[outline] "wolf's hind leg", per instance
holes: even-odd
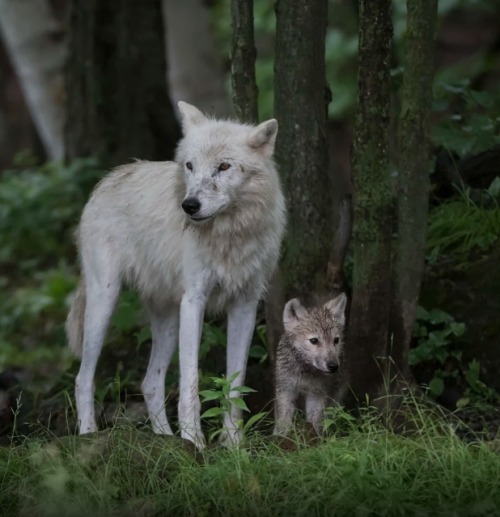
[[[120,281],[118,277],[97,280],[86,275],[86,303],[84,321],[82,356],[79,372],[76,378],[75,391],[80,434],[84,434],[98,431],[95,419],[94,396],[94,378],[97,362],[100,355],[109,321],[113,312],[120,289]]]
[[[152,349],[147,371],[141,386],[153,431],[158,434],[169,435],[173,434],[167,419],[165,408],[165,376],[173,354],[177,346],[179,323],[179,313],[178,308],[169,308],[165,314],[161,314],[150,306],[149,310],[152,334]]]
[[[228,334],[227,357],[227,379],[236,375],[232,383],[232,387],[236,387],[240,386],[244,383],[249,351],[255,325],[257,306],[258,300],[249,300],[239,299],[231,306],[228,311]],[[229,412],[224,414],[224,428],[220,438],[220,444],[227,446],[239,443],[242,437],[241,423],[242,415],[242,409],[231,403],[231,408]],[[239,397],[240,393],[237,391],[231,391],[230,397]]]

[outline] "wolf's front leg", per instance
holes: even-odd
[[[293,416],[296,408],[295,404],[298,394],[290,389],[278,389],[276,395],[274,410],[275,424],[273,435],[286,436],[291,430],[293,422]]]
[[[233,375],[237,374],[232,382],[232,387],[237,387],[244,384],[249,350],[254,330],[258,300],[247,300],[243,298],[238,300],[229,307],[228,314],[228,333],[227,356],[227,378],[231,378]],[[220,444],[227,446],[239,443],[242,437],[242,431],[241,427],[242,413],[241,409],[232,404],[229,412],[224,414],[224,428],[220,437]],[[237,391],[231,391],[230,397],[239,397],[240,393]]]
[[[326,404],[326,399],[324,395],[311,393],[306,395],[306,421],[312,424],[315,430],[318,434],[322,434],[324,413]]]
[[[199,387],[198,364],[199,348],[205,304],[205,299],[186,291],[182,299],[180,311],[179,359],[180,367],[180,388],[178,412],[179,424],[182,437],[194,442],[198,448],[204,448],[205,440],[201,429],[200,416],[200,403],[198,391]]]

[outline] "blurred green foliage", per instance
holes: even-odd
[[[472,199],[470,190],[465,190],[457,197],[446,201],[430,210],[427,242],[427,259],[430,264],[435,264],[444,260],[448,263],[452,262],[458,270],[465,267],[475,258],[489,251],[497,241],[500,235],[500,178],[496,178],[487,190],[476,193],[477,200]]]
[[[73,232],[81,210],[93,186],[102,174],[94,160],[79,160],[68,166],[58,163],[49,163],[36,168],[27,154],[17,157],[17,163],[28,167],[4,171],[0,177],[0,291],[0,371],[6,367],[23,368],[23,387],[34,392],[48,390],[57,380],[57,372],[67,369],[72,361],[68,351],[65,346],[64,323],[69,303],[69,298],[76,284],[74,239]]]
[[[332,100],[329,106],[329,117],[338,119],[352,116],[354,112],[357,92],[357,27],[358,21],[357,2],[353,0],[330,0],[325,42],[326,72],[327,83],[332,92]],[[257,50],[256,75],[259,91],[259,113],[261,120],[273,116],[274,82],[274,58],[275,18],[274,3],[266,0],[254,0],[254,16],[255,38]],[[231,18],[231,0],[217,0],[212,10],[212,21],[216,37],[221,51],[229,61],[232,35]],[[393,0],[394,50],[394,88],[399,86],[397,79],[402,71],[403,49],[406,26],[406,0]],[[456,10],[497,13],[500,6],[500,0],[438,0],[439,22],[447,15]],[[483,72],[491,63],[479,56],[474,56],[474,69],[468,64],[461,64],[442,71],[436,75],[436,84],[453,84],[466,78],[470,79]],[[229,66],[227,84],[230,91]]]
[[[439,121],[433,127],[432,138],[435,145],[444,148],[460,157],[476,154],[494,147],[500,144],[500,93],[496,91],[475,90],[470,87],[471,79],[464,79],[455,83],[438,83],[435,88],[434,108],[437,114],[441,115]]]

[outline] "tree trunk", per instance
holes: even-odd
[[[277,24],[275,70],[275,113],[280,125],[277,140],[276,157],[286,193],[289,219],[283,252],[282,269],[286,297],[304,294],[324,287],[328,260],[330,255],[333,236],[331,194],[328,174],[327,121],[327,108],[329,97],[325,74],[325,35],[327,15],[327,0],[278,0],[276,7]]]
[[[131,0],[104,1],[92,0],[72,0],[70,52],[66,74],[68,97],[67,101],[66,154],[68,159],[92,155],[97,156],[104,165],[114,165],[129,161],[133,158],[159,160],[171,158],[179,135],[179,130],[167,92],[165,48],[161,0],[142,2]]]
[[[219,117],[229,116],[230,110],[229,100],[225,87],[225,77],[222,60],[217,50],[210,26],[210,13],[205,1],[199,0],[163,0],[162,4],[166,34],[166,42],[168,62],[168,75],[171,97],[175,104],[180,100],[190,103],[207,113],[213,113]]]
[[[231,4],[232,18],[232,41],[231,64],[231,74],[233,93],[233,104],[236,115],[241,121],[256,123],[258,119],[258,91],[255,74],[256,50],[254,40],[253,11],[253,0],[232,0]]]
[[[0,31],[17,74],[30,112],[49,159],[61,159],[64,155],[63,127],[64,123],[64,81],[63,70],[66,53],[66,45],[62,28],[53,15],[47,0],[0,0]]]
[[[371,399],[380,391],[385,365],[380,362],[380,358],[385,357],[387,350],[389,317],[391,302],[391,241],[393,201],[389,179],[388,136],[389,132],[390,70],[390,60],[392,35],[391,0],[359,0],[358,108],[355,124],[353,151],[354,212],[353,251],[354,256],[353,293],[346,355],[352,392],[358,400],[364,401],[366,393]]]
[[[396,370],[403,378],[407,375],[409,346],[415,320],[419,294],[424,270],[425,248],[431,168],[430,147],[426,122],[431,107],[434,54],[434,40],[437,11],[437,0],[408,0],[407,5],[408,13],[405,43],[405,58],[398,133],[398,150],[399,162],[398,170],[397,223],[398,235],[395,250],[394,278],[395,284],[393,301],[392,330],[394,346],[392,356]]]

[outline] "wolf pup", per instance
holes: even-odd
[[[238,373],[233,382],[234,388],[244,382],[248,352],[255,322],[257,304],[276,265],[285,225],[285,206],[278,175],[273,162],[273,153],[278,126],[276,120],[269,120],[257,126],[212,119],[187,103],[179,102],[183,133],[176,152],[175,162],[156,162],[140,161],[117,168],[99,183],[84,209],[77,234],[81,266],[81,279],[66,324],[70,348],[82,359],[76,382],[76,402],[81,435],[96,431],[93,379],[107,328],[122,284],[127,283],[138,290],[149,314],[152,331],[152,352],[142,388],[153,430],[160,434],[172,434],[165,410],[165,374],[179,340],[180,346],[180,381],[179,424],[182,436],[202,447],[204,443],[200,422],[200,403],[198,393],[198,357],[203,318],[206,306],[213,311],[228,311],[227,376]],[[240,410],[234,406],[225,416],[223,442],[232,443],[240,439],[237,423],[241,416]]]
[[[291,428],[298,395],[303,395],[305,399],[306,420],[312,424],[317,432],[321,432],[324,410],[329,400],[333,402],[333,396],[340,386],[340,377],[338,371],[342,363],[343,335],[345,320],[346,295],[343,293],[323,305],[306,310],[297,299],[289,300],[284,309],[283,320],[285,331],[277,347],[275,378],[276,387],[275,410],[275,422],[274,435],[286,435]]]

